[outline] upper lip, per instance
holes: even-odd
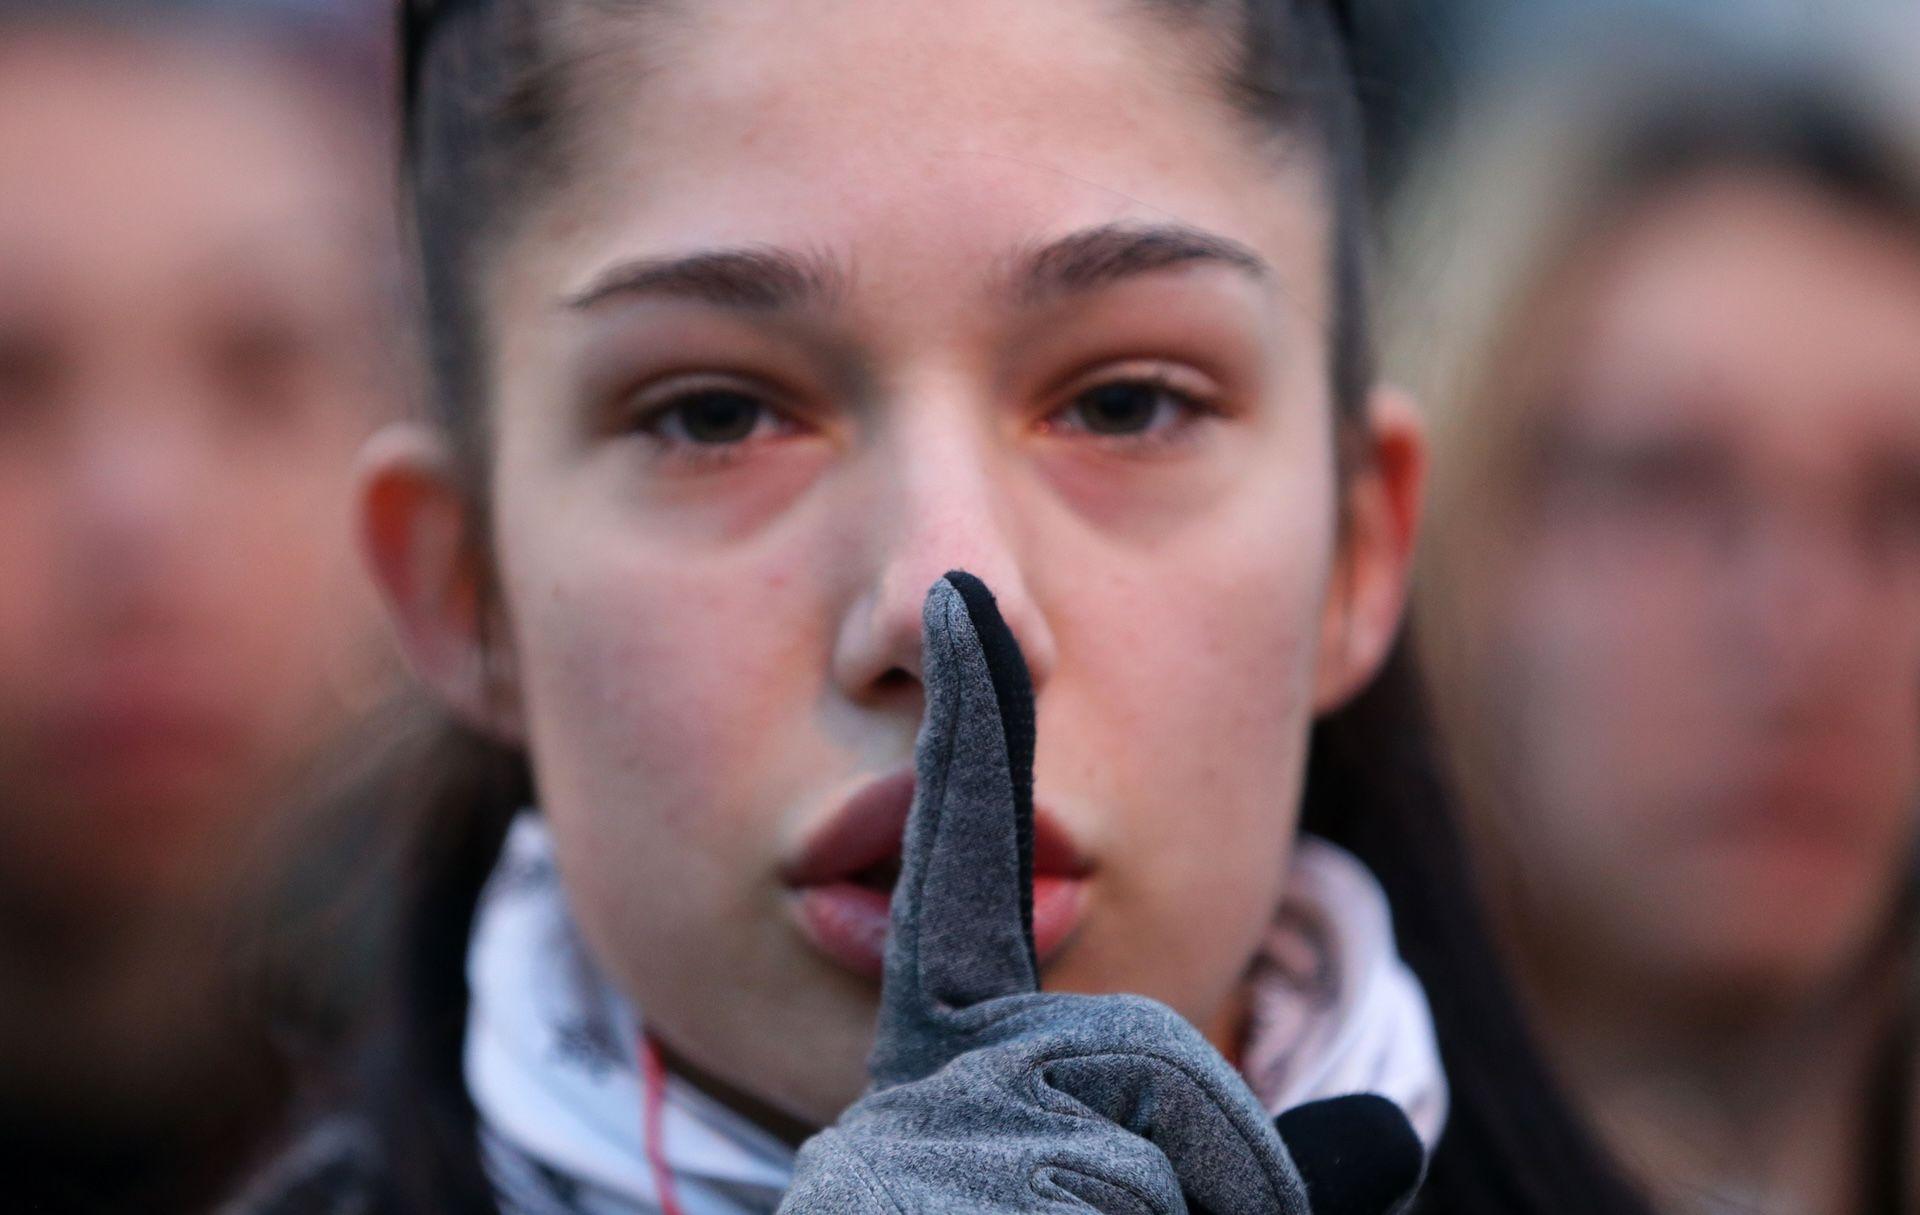
[[[898,859],[915,789],[915,774],[909,768],[880,777],[862,786],[804,838],[792,860],[782,867],[782,878],[790,886],[814,886],[845,880]],[[1079,877],[1090,871],[1091,865],[1049,808],[1035,801],[1033,859],[1035,873]]]

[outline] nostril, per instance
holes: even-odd
[[[903,668],[896,666],[885,671],[874,682],[875,690],[883,693],[903,690],[917,685],[918,681],[914,675]]]

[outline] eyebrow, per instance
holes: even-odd
[[[767,246],[744,246],[622,262],[564,301],[570,309],[589,310],[619,298],[642,297],[676,298],[734,310],[772,312],[830,303],[842,294],[852,274],[826,257]],[[1189,264],[1222,265],[1262,281],[1271,274],[1267,263],[1247,245],[1182,224],[1108,224],[1081,230],[1015,256],[1005,285],[1022,304],[1033,305],[1061,296],[1086,293],[1136,277]]]
[[[1231,268],[1260,281],[1270,277],[1269,265],[1252,249],[1236,241],[1186,225],[1172,224],[1111,224],[1085,229],[1039,247],[1016,262],[1012,279],[1016,296],[1029,305],[1063,295],[1078,294],[1110,286],[1134,277],[1191,264],[1210,264]]]
[[[566,299],[567,307],[585,311],[617,298],[650,296],[683,299],[741,311],[779,311],[830,300],[839,293],[847,277],[827,259],[765,245],[699,251],[684,255],[623,262],[600,275],[587,288]]]

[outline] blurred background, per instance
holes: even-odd
[[[1661,1211],[1828,1212],[1920,1210],[1915,1181],[1915,846],[1920,837],[1920,145],[1914,5],[1770,3],[1508,4],[1449,1],[1400,22],[1384,2],[1365,10],[1379,37],[1371,46],[1385,269],[1380,292],[1389,376],[1411,387],[1429,416],[1436,452],[1414,624],[1483,899],[1550,1062],[1601,1142]]]
[[[202,1210],[265,1140],[290,1093],[287,1065],[240,963],[254,885],[267,885],[266,834],[324,741],[381,696],[392,667],[348,533],[351,460],[368,431],[404,408],[412,377],[392,198],[389,12],[383,3],[148,3],[0,0],[0,499],[0,1171],[8,1210]]]
[[[1920,843],[1920,85],[1920,16],[1911,0],[1358,0],[1355,61],[1372,118],[1384,372],[1413,389],[1431,418],[1437,456],[1415,624],[1484,899],[1556,1070],[1600,1140],[1663,1212],[1917,1211],[1915,884]],[[286,969],[321,932],[378,954],[379,862],[306,833],[346,780],[336,748],[400,683],[348,535],[352,462],[361,440],[420,397],[394,196],[393,7],[385,0],[0,0],[0,776],[0,1172],[25,1210],[204,1210],[280,1138],[314,1035],[347,1034],[370,964]],[[356,923],[312,922],[308,906],[349,881],[373,892]]]

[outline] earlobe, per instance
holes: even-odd
[[[358,467],[359,541],[412,670],[463,722],[506,743],[520,741],[520,713],[511,650],[503,628],[496,627],[486,590],[485,563],[473,525],[471,501],[445,442],[433,431],[415,424],[399,424],[381,430],[365,446]]]
[[[1424,424],[1412,399],[1400,389],[1384,387],[1375,390],[1345,491],[1344,527],[1322,619],[1315,713],[1332,712],[1356,695],[1376,674],[1395,642],[1405,608],[1424,489],[1428,453]]]

